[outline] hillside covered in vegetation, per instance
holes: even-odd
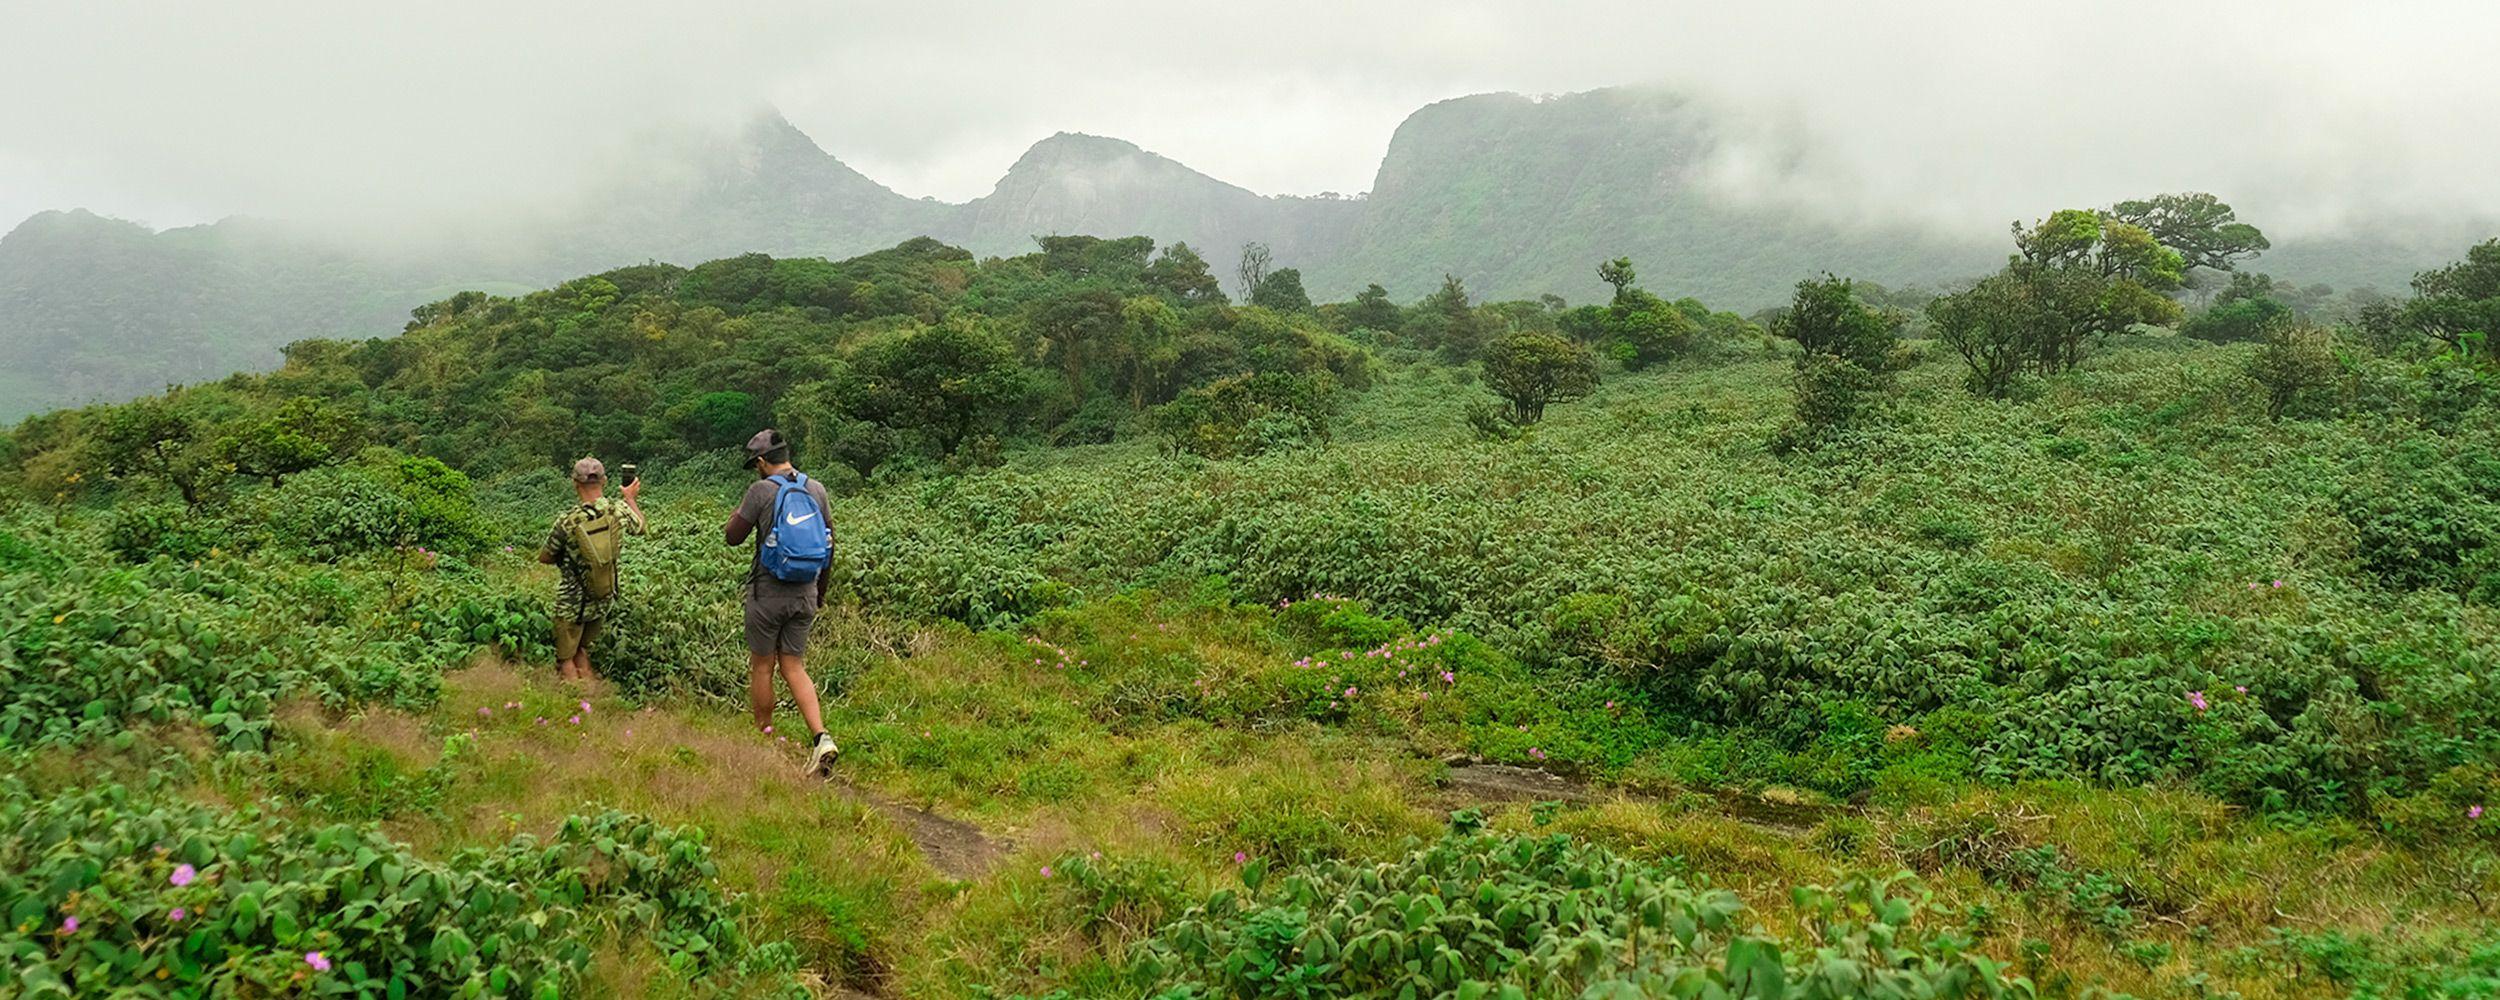
[[[2209,197],[2169,196],[2036,219],[1985,279],[1938,297],[1821,275],[1753,317],[1664,294],[1639,257],[1588,261],[1597,300],[1482,301],[1456,276],[1429,293],[1315,303],[1297,269],[1251,274],[1245,302],[1189,247],[1073,236],[990,260],[928,238],[845,260],[751,256],[614,269],[515,297],[467,291],[421,307],[395,336],[295,341],[282,368],[28,419],[0,439],[0,939],[29,995],[216,992],[399,995],[739,994],[927,997],[2478,996],[2500,987],[2495,661],[2500,661],[2499,241],[2416,278],[2411,298],[2353,303],[2261,278],[2245,265],[2264,240]],[[835,485],[835,596],[812,657],[844,755],[831,782],[797,776],[796,747],[744,724],[737,590],[747,559],[717,533],[746,478],[733,449],[766,423],[796,439],[799,466]],[[610,684],[568,688],[548,674],[550,573],[530,557],[570,495],[558,471],[582,453],[643,465],[652,530],[625,550],[619,615],[594,655]]]
[[[1061,133],[1036,141],[983,196],[958,204],[907,197],[861,174],[777,115],[762,115],[734,136],[671,135],[652,138],[629,179],[601,181],[521,222],[467,223],[421,235],[330,232],[304,223],[244,218],[162,231],[77,211],[40,213],[0,239],[0,421],[75,403],[119,400],[236,371],[276,368],[283,345],[305,337],[360,337],[459,289],[513,293],[624,265],[655,261],[687,266],[747,252],[840,259],[926,236],[984,257],[1021,255],[1037,236],[1146,237],[1196,247],[1235,299],[1247,296],[1236,271],[1246,245],[1258,244],[1301,273],[1312,296],[1347,299],[1376,282],[1402,303],[1432,292],[1445,274],[1498,299],[1605,294],[1587,262],[1626,254],[1643,262],[1653,285],[1744,313],[1781,303],[1798,276],[1827,270],[1894,287],[1941,289],[1994,267],[1998,240],[1789,203],[1720,179],[1727,161],[1786,163],[1814,149],[1757,149],[1708,103],[1670,91],[1633,86],[1539,99],[1494,93],[1441,101],[1415,111],[1393,132],[1369,192],[1302,197],[1258,194],[1117,138]],[[2466,231],[2355,224],[2362,236],[2321,231],[2281,237],[2268,266],[2292,287],[2395,296],[2412,273],[2438,264],[2482,222],[2460,219]]]

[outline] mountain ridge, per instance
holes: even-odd
[[[279,346],[302,337],[392,333],[410,309],[459,287],[532,288],[647,259],[687,265],[743,253],[845,258],[925,235],[995,257],[1027,252],[1039,235],[1152,236],[1160,246],[1186,241],[1224,275],[1245,242],[1269,245],[1277,265],[1300,268],[1314,297],[1343,298],[1373,281],[1412,301],[1454,274],[1479,296],[1507,298],[1552,293],[1583,301],[1603,293],[1594,264],[1630,255],[1653,290],[1743,310],[1779,302],[1796,280],[1826,271],[1897,285],[1938,284],[1992,270],[2007,252],[2001,233],[1945,234],[1909,225],[1847,224],[1791,205],[1750,203],[1708,184],[1710,158],[1727,140],[1719,117],[1700,101],[1656,87],[1618,87],[1542,98],[1500,92],[1455,97],[1420,107],[1397,126],[1368,195],[1346,198],[1261,194],[1120,138],[1061,131],[1031,144],[987,194],[960,203],[908,197],[850,166],[776,112],[761,113],[732,137],[688,136],[658,143],[654,169],[595,188],[581,210],[552,215],[526,239],[364,246],[281,221],[243,217],[157,231],[82,210],[37,213],[0,238],[0,418],[277,364]],[[2399,288],[2411,272],[2449,260],[2464,246],[2420,247],[2389,239],[2280,241],[2272,260],[2296,265],[2281,278]]]

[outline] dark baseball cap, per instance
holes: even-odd
[[[753,464],[767,453],[788,447],[788,441],[775,429],[767,428],[758,432],[746,442],[745,452],[749,465]]]

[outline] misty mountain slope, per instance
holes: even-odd
[[[0,368],[12,377],[0,386],[0,416],[16,416],[48,406],[97,399],[117,399],[235,370],[273,367],[281,345],[304,337],[379,334],[394,330],[416,293],[394,294],[393,289],[419,287],[412,276],[273,224],[241,219],[156,233],[135,224],[75,211],[40,213],[0,239]]]
[[[687,264],[750,252],[844,258],[945,229],[957,206],[906,197],[865,176],[828,153],[776,113],[766,113],[733,135],[665,137],[654,141],[648,169],[591,198],[570,217],[553,221],[546,246],[559,274],[581,273],[646,259]]]
[[[856,171],[777,115],[761,115],[741,131],[654,137],[621,178],[589,186],[580,200],[481,225],[457,240],[434,235],[376,242],[245,218],[160,233],[84,213],[40,213],[0,242],[0,420],[86,399],[117,399],[180,382],[275,366],[280,346],[303,337],[384,335],[399,329],[407,310],[463,287],[504,292],[650,259],[686,265],[747,252],[843,259],[926,234],[989,256],[1025,252],[1036,235],[1144,236],[1195,246],[1228,285],[1243,242],[1268,243],[1277,266],[1301,268],[1312,295],[1340,299],[1375,281],[1411,302],[1454,273],[1479,297],[1532,297],[1549,291],[1583,303],[1603,295],[1596,264],[1629,255],[1649,290],[1743,311],[1783,302],[1796,281],[1826,271],[1896,286],[1952,282],[1997,268],[2010,248],[2000,228],[1957,236],[1838,223],[1804,208],[1737,196],[1709,178],[1728,138],[1711,108],[1662,89],[1614,88],[1541,100],[1499,93],[1442,101],[1414,112],[1394,133],[1369,196],[1355,200],[1262,196],[1121,140],[1063,132],[1034,144],[985,196],[960,205],[906,197]],[[2278,234],[2273,251],[2252,266],[2291,281],[2400,292],[2413,272],[2444,263],[2487,234],[2430,237],[2390,233],[2308,241]]]
[[[1509,298],[1552,292],[1582,301],[1604,290],[1594,273],[1598,261],[1632,256],[1647,287],[1672,296],[1694,295],[1714,304],[1749,308],[1777,301],[1800,279],[1827,269],[1896,285],[1976,273],[1997,264],[2002,251],[1911,232],[1861,232],[1798,213],[1733,205],[1702,183],[1703,167],[1717,140],[1708,111],[1679,95],[1643,88],[1618,88],[1540,100],[1507,93],[1438,102],[1411,115],[1395,133],[1353,241],[1323,267],[1314,291],[1332,295],[1375,279],[1404,299],[1436,287],[1444,271],[1460,277],[1475,293]]]
[[[1010,255],[1029,251],[1037,235],[1151,235],[1162,245],[1186,241],[1222,273],[1237,259],[1241,245],[1250,241],[1266,242],[1283,265],[1335,255],[1356,216],[1355,203],[1341,200],[1263,196],[1209,176],[1123,140],[1061,132],[1034,145],[1007,171],[992,193],[960,206],[954,227],[944,237],[981,255]]]

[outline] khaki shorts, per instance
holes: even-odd
[[[556,640],[556,660],[562,661],[571,659],[577,652],[585,650],[594,643],[601,629],[603,621],[576,622],[557,620],[554,624]]]
[[[750,593],[744,601],[744,625],[747,645],[752,655],[802,655],[805,651],[817,609],[812,596],[804,594],[792,596],[757,596]]]

